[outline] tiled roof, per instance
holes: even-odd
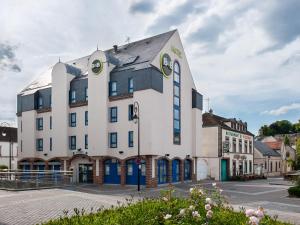
[[[276,151],[272,149],[265,143],[258,141],[254,141],[254,148],[258,150],[263,156],[269,156],[280,157],[281,155]]]
[[[231,119],[226,118],[219,116],[216,115],[212,113],[204,113],[202,119],[203,117],[203,127],[217,126],[221,126],[222,128],[236,132],[242,133],[245,134],[254,136],[251,132],[247,131],[244,131],[236,130],[232,128],[225,124],[225,122],[227,122],[231,120]]]
[[[282,143],[281,141],[275,141],[271,142],[263,142],[267,145],[272,149],[277,150],[281,149]]]
[[[0,142],[7,142],[11,141],[13,142],[17,142],[17,128],[11,127],[0,127]],[[5,136],[2,134],[6,134]]]
[[[147,68],[152,66],[150,64],[153,60],[159,53],[165,44],[177,30],[173,30],[168,32],[137,41],[124,45],[118,46],[118,50],[116,53],[113,48],[105,51],[105,55],[106,55],[110,63],[116,65],[112,72],[116,71],[129,70],[127,69],[137,70]],[[29,94],[34,91],[42,88],[51,87],[51,78],[52,66],[43,74],[37,79],[19,93],[24,95]],[[72,71],[78,74],[78,71],[81,71],[80,77],[87,74],[87,66],[90,55],[81,58],[72,60],[65,63],[67,65],[71,65]]]

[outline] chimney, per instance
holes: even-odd
[[[116,54],[118,51],[118,46],[117,45],[113,45],[114,51]]]

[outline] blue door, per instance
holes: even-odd
[[[179,167],[180,163],[179,165],[180,161],[176,159],[172,161],[172,182],[179,182],[179,179],[180,173]]]
[[[186,159],[185,161],[184,159],[184,180],[191,180],[191,161]]]
[[[221,181],[224,181],[228,180],[227,164],[227,160],[226,159],[222,159],[221,162]]]
[[[119,161],[114,159],[109,159],[104,162],[104,183],[109,184],[120,184],[120,176],[121,170]]]
[[[23,164],[25,165],[21,165],[20,167],[22,171],[21,179],[29,179],[30,177],[30,165],[28,164]]]
[[[130,160],[126,161],[126,184],[138,184],[138,165],[135,158]],[[145,185],[146,183],[146,164],[144,160],[141,160],[140,169],[140,183],[141,185]]]
[[[157,161],[158,171],[158,184],[162,184],[167,183],[168,168],[168,164],[167,160],[163,159],[161,159]]]

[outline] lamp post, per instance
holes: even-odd
[[[133,113],[134,111],[133,119],[134,123],[137,123],[138,125],[138,155],[137,159],[138,169],[138,191],[140,191],[140,180],[141,168],[140,151],[140,120],[139,107],[139,103],[136,101],[135,100],[133,107]]]
[[[9,171],[11,170],[12,158],[12,145],[11,141],[12,143],[11,136],[11,131],[8,130],[8,129],[10,126],[10,124],[6,122],[2,122],[0,125],[0,127],[4,127],[3,128],[1,135],[4,137],[6,137],[8,134],[9,144]]]

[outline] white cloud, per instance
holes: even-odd
[[[292,104],[279,107],[279,108],[267,111],[262,112],[262,114],[267,114],[275,116],[277,116],[285,114],[292,110],[300,110],[300,103],[292,103]]]

